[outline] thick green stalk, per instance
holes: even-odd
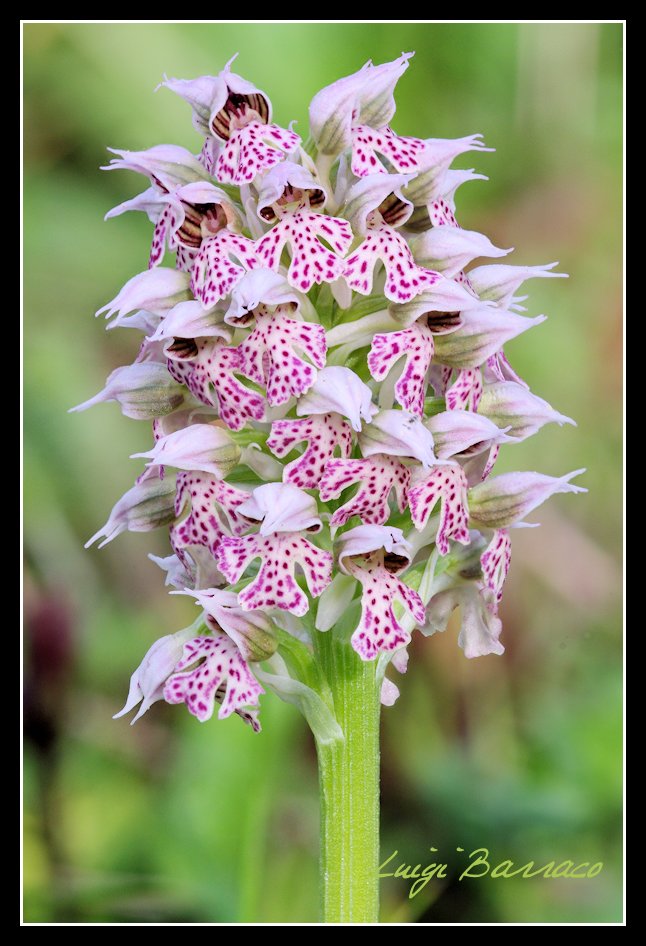
[[[380,685],[377,679],[377,661],[363,662],[347,642],[335,639],[333,630],[325,633],[316,632],[318,653],[333,695],[336,717],[346,738],[317,745],[321,807],[321,845],[320,874],[322,918],[327,923],[346,922],[369,923],[378,921],[379,895],[379,749]]]

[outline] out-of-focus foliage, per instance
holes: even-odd
[[[107,145],[135,150],[168,141],[199,149],[186,104],[166,90],[151,94],[164,73],[184,77],[216,72],[239,49],[238,70],[270,93],[278,122],[306,129],[308,101],[320,87],[358,68],[369,56],[379,63],[412,48],[417,54],[398,88],[397,133],[447,138],[481,131],[497,152],[465,157],[492,181],[467,185],[458,194],[461,225],[486,232],[498,246],[517,246],[512,262],[545,263],[558,258],[570,280],[530,282],[529,315],[546,311],[551,321],[508,346],[511,362],[537,393],[579,421],[577,430],[550,428],[503,455],[505,467],[559,474],[585,465],[588,497],[557,497],[537,515],[541,529],[514,532],[514,558],[503,606],[505,656],[466,661],[456,642],[456,627],[430,640],[416,639],[399,703],[383,712],[383,851],[411,864],[447,859],[453,874],[408,900],[408,883],[383,880],[383,921],[615,921],[620,918],[621,640],[619,612],[621,369],[621,25],[248,24],[82,25],[52,23],[25,25],[25,202],[26,716],[25,917],[26,921],[305,921],[317,917],[317,793],[315,755],[306,726],[293,709],[266,695],[262,707],[263,732],[257,737],[236,718],[201,726],[181,708],[157,704],[134,728],[110,718],[126,697],[128,677],[154,639],[192,622],[195,609],[187,599],[169,598],[147,551],[168,554],[164,535],[125,535],[101,551],[82,548],[140,469],[127,455],[149,446],[147,425],[124,419],[114,403],[77,416],[65,411],[99,390],[110,369],[133,360],[137,332],[104,333],[91,314],[146,265],[151,226],[141,213],[102,223],[105,211],[145,186],[134,174],[98,172]],[[594,880],[456,880],[461,858],[454,848],[488,847],[493,861],[604,861],[603,871]]]

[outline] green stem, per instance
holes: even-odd
[[[321,806],[321,843],[320,876],[322,917],[325,923],[349,922],[369,923],[378,921],[379,897],[379,753],[380,690],[376,662],[363,662],[346,641],[335,639],[333,630],[325,633],[315,632],[319,657],[333,694],[336,716],[345,738],[341,740],[317,744]]]

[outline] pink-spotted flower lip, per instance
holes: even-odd
[[[418,416],[406,410],[381,410],[373,417],[372,421],[363,428],[359,436],[359,444],[364,457],[380,454],[416,459],[426,468],[437,462],[433,448],[433,436]]]
[[[114,299],[97,310],[96,316],[105,313],[104,317],[108,319],[115,315],[122,317],[135,310],[142,309],[162,316],[180,302],[192,298],[189,286],[190,280],[188,274],[174,269],[164,268],[155,268],[137,274],[127,282]]]
[[[342,458],[349,458],[353,447],[353,438],[351,426],[338,413],[312,414],[306,417],[297,419],[281,419],[273,421],[270,437],[266,441],[267,446],[275,456],[283,457],[290,453],[297,444],[305,442],[307,447],[300,456],[290,462],[283,468],[282,475],[283,482],[307,489],[317,489],[326,470],[337,450]]]
[[[352,145],[352,125],[366,125],[376,129],[389,124],[395,112],[394,89],[398,80],[408,66],[408,61],[415,53],[403,53],[398,59],[376,66],[369,61],[356,73],[342,78],[319,91],[312,100],[309,111],[311,133],[320,152],[327,155],[336,155]]]
[[[421,417],[424,413],[424,400],[427,384],[427,376],[434,352],[434,338],[427,319],[421,319],[401,331],[374,334],[367,361],[370,372],[375,380],[382,381],[388,376],[393,368],[404,358],[404,364],[394,388],[394,397],[404,409]]]
[[[256,207],[257,214],[264,222],[273,222],[286,212],[302,208],[315,209],[322,209],[329,198],[328,191],[321,182],[317,180],[307,168],[287,159],[273,167],[264,174],[257,184],[258,196]]]
[[[502,622],[490,608],[474,582],[441,591],[432,598],[426,610],[426,620],[422,631],[426,636],[445,629],[451,614],[458,605],[461,609],[461,627],[458,638],[458,644],[462,649],[466,657],[470,659],[491,654],[500,655],[504,653],[504,648],[499,639],[502,629]]]
[[[221,338],[230,341],[233,333],[231,328],[223,323],[223,315],[221,311],[216,309],[205,309],[197,299],[179,303],[171,309],[161,321],[153,333],[149,336],[151,341],[155,341],[171,339]]]
[[[522,385],[512,381],[504,381],[485,385],[478,407],[479,413],[488,418],[500,427],[506,424],[511,438],[523,440],[534,434],[547,423],[568,424],[576,426],[575,421],[553,409],[547,401],[533,394]]]
[[[299,309],[301,302],[300,297],[282,275],[264,267],[248,270],[231,290],[231,301],[224,318],[227,323],[235,326],[247,324],[252,318],[255,311],[261,305],[269,309],[285,305],[292,305]]]
[[[469,503],[471,518],[474,524],[496,529],[503,529],[518,523],[551,496],[557,493],[586,493],[587,489],[569,482],[572,478],[585,472],[585,469],[579,469],[561,477],[554,477],[534,472],[513,472],[494,477],[473,487],[469,494]]]
[[[171,704],[185,702],[188,709],[201,723],[211,718],[216,702],[221,703],[218,718],[223,719],[236,712],[258,732],[260,728],[253,711],[249,712],[245,707],[255,707],[264,691],[252,673],[234,641],[224,634],[211,637],[203,636],[193,638],[184,644],[183,655],[166,683],[163,692],[164,699]]]
[[[484,235],[474,231],[465,230],[458,227],[436,227],[426,231],[413,241],[411,248],[416,259],[425,266],[439,271],[449,278],[456,275],[473,260],[480,257],[497,258],[512,252],[513,248],[505,249],[498,248]]]
[[[351,559],[360,558],[380,550],[384,551],[391,573],[397,574],[407,568],[411,561],[411,545],[405,538],[402,530],[394,527],[379,525],[360,525],[343,533],[338,537],[337,544],[338,551],[337,558],[340,570],[345,574],[352,574],[348,567],[348,563]]]
[[[358,485],[358,489],[344,504],[337,508],[330,519],[330,527],[344,525],[352,516],[358,516],[366,524],[384,524],[390,517],[391,512],[389,504],[390,494],[394,492],[399,511],[403,513],[407,506],[407,491],[410,480],[410,469],[398,460],[383,454],[377,454],[368,458],[358,459],[332,459],[328,461],[318,484],[320,498],[324,501],[339,497],[349,486]]]
[[[210,473],[222,480],[236,465],[240,456],[240,448],[233,442],[224,429],[210,424],[196,423],[161,437],[149,451],[131,455],[131,458],[148,458],[147,466],[166,465],[187,471],[199,471]]]
[[[353,234],[349,222],[339,218],[304,210],[284,215],[257,243],[255,247],[259,263],[277,273],[280,269],[282,255],[285,247],[290,246],[291,258],[287,277],[293,288],[306,293],[316,283],[333,282],[345,273],[346,262],[344,258],[353,240]]]
[[[297,414],[301,416],[337,413],[348,418],[353,429],[358,432],[362,430],[362,423],[369,423],[379,410],[372,402],[372,391],[358,376],[355,372],[345,366],[328,366],[318,372],[315,382],[297,404]]]
[[[301,531],[318,532],[323,527],[318,511],[316,500],[304,491],[290,483],[269,483],[255,488],[250,498],[240,505],[239,512],[251,519],[260,521],[259,534],[265,536],[279,532],[297,532]]]
[[[376,265],[384,266],[385,278],[383,292],[388,300],[395,303],[406,303],[424,291],[433,287],[441,277],[438,272],[423,268],[416,263],[409,245],[401,234],[382,221],[376,220],[371,224],[363,241],[344,261],[342,273],[349,287],[362,295],[371,295]]]
[[[203,608],[207,617],[207,624],[217,632],[225,632],[237,645],[245,660],[255,662],[268,659],[275,651],[278,643],[276,631],[268,617],[261,611],[245,611],[239,606],[237,593],[218,588],[205,588],[193,591],[185,589],[170,594],[183,594],[195,597],[197,605]]]
[[[469,279],[475,291],[481,299],[494,301],[498,305],[505,309],[510,304],[515,293],[526,280],[539,277],[546,278],[568,278],[568,274],[552,272],[559,262],[553,262],[548,264],[532,266],[497,264],[479,266],[469,271]]]
[[[408,495],[411,518],[416,529],[421,532],[425,527],[436,505],[440,502],[440,517],[435,539],[437,549],[440,555],[447,555],[450,550],[449,540],[453,540],[467,546],[470,542],[468,523],[468,487],[467,478],[461,466],[457,463],[444,463],[434,465],[430,470],[415,470],[412,475]]]
[[[489,450],[492,446],[515,441],[515,437],[507,435],[510,427],[500,428],[491,420],[473,411],[463,410],[448,410],[433,416],[426,421],[426,425],[433,435],[435,453],[439,460],[458,455],[473,455]]]
[[[374,174],[360,179],[350,187],[345,199],[343,214],[349,221],[356,235],[364,237],[368,230],[369,220],[373,220],[376,212],[388,226],[397,227],[404,225],[413,211],[413,205],[402,195],[402,189],[414,175],[406,174]]]
[[[238,369],[240,374],[266,388],[266,396],[270,406],[277,406],[288,402],[291,397],[299,397],[313,385],[316,377],[316,369],[325,367],[327,345],[323,326],[290,318],[292,306],[278,306],[272,313],[261,307],[256,313],[256,323],[253,330],[238,347],[239,360]],[[303,359],[302,354],[308,357],[309,361]]]
[[[230,66],[237,57],[237,52],[217,76],[203,76],[193,80],[187,80],[165,77],[160,86],[164,86],[182,97],[193,107],[195,126],[205,135],[211,133],[225,141],[229,140],[237,122],[251,120],[254,116],[264,124],[271,122],[271,103],[265,92],[259,89],[247,80],[231,71]]]
[[[363,660],[373,660],[381,653],[390,653],[406,646],[411,640],[410,631],[402,625],[394,609],[396,600],[411,615],[417,624],[424,622],[424,605],[418,594],[397,577],[411,562],[411,547],[399,529],[375,525],[363,525],[344,533],[339,541],[338,562],[340,570],[356,579],[362,587],[360,620],[351,638],[351,645]]]
[[[139,710],[131,721],[131,726],[147,711],[154,702],[163,699],[163,690],[166,682],[180,661],[185,643],[194,635],[194,629],[190,627],[171,635],[166,635],[155,642],[148,650],[139,666],[131,676],[129,691],[124,707],[112,719],[120,718],[130,712],[137,704],[141,703]]]
[[[333,556],[330,552],[319,549],[303,536],[295,532],[281,532],[265,536],[258,534],[222,538],[216,551],[216,559],[220,569],[230,583],[238,582],[255,559],[260,559],[261,563],[256,576],[238,595],[239,605],[246,611],[272,609],[283,610],[301,617],[309,611],[309,599],[296,582],[295,573],[297,566],[304,576],[311,597],[319,597],[332,581]]]
[[[138,172],[148,177],[161,192],[171,192],[188,183],[208,180],[208,174],[198,159],[185,148],[175,145],[159,145],[143,151],[132,151],[110,148],[106,149],[116,155],[102,170],[126,169]]]

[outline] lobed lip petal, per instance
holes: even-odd
[[[353,560],[348,561],[348,571],[362,584],[361,615],[358,625],[351,638],[351,645],[363,660],[373,660],[381,653],[388,653],[399,650],[410,642],[410,632],[403,627],[396,616],[393,606],[396,600],[409,612],[417,623],[423,623],[425,616],[424,606],[417,592],[406,585],[387,568],[383,552],[373,552],[359,563]]]
[[[325,330],[321,325],[302,322],[287,317],[284,310],[288,307],[278,306],[273,313],[257,311],[255,327],[248,337],[238,346],[239,360],[238,370],[244,377],[266,387],[267,399],[272,406],[286,403],[292,397],[298,397],[312,387],[316,377],[316,368],[324,368],[326,352]],[[304,360],[298,352],[305,353],[313,364]]]
[[[330,520],[330,526],[341,526],[354,516],[359,516],[365,524],[384,524],[390,516],[389,497],[393,490],[401,513],[407,508],[406,495],[410,477],[410,470],[400,462],[384,454],[378,454],[366,459],[333,459],[328,463],[319,483],[319,496],[325,502],[333,498],[338,498],[343,490],[354,484],[360,484],[356,494],[334,512]]]
[[[468,526],[467,478],[458,463],[447,463],[432,468],[428,471],[416,471],[407,494],[413,523],[418,532],[423,530],[436,504],[441,501],[440,523],[437,530],[436,545],[440,555],[447,555],[450,549],[449,538],[467,546],[470,541]]]
[[[288,271],[288,281],[297,291],[306,292],[316,283],[333,282],[344,273],[344,257],[353,239],[352,229],[346,220],[305,211],[298,211],[283,218],[256,244],[258,258],[262,265],[277,272],[280,268],[281,256],[286,245],[291,249],[291,260]],[[329,245],[331,250],[324,244],[323,240]]]
[[[271,434],[267,441],[267,446],[275,456],[282,457],[289,453],[297,444],[306,441],[308,445],[302,455],[285,466],[283,472],[283,481],[305,489],[317,489],[324,474],[338,447],[342,457],[348,458],[352,450],[353,440],[351,427],[337,413],[324,413],[298,419],[277,420],[272,423]]]
[[[387,333],[379,333],[374,336],[368,358],[368,366],[373,378],[378,381],[383,381],[397,362],[404,356],[404,366],[394,388],[395,397],[404,409],[421,417],[424,413],[424,400],[427,383],[427,374],[434,352],[433,333],[422,318],[403,331]]]
[[[302,616],[309,611],[309,601],[297,583],[294,576],[297,565],[303,572],[310,594],[317,598],[331,582],[333,559],[330,553],[319,549],[297,533],[286,532],[264,536],[257,534],[240,537],[223,537],[216,552],[219,568],[231,583],[237,582],[254,559],[261,558],[261,565],[255,578],[239,595],[239,603],[244,611],[271,609],[275,608]]]
[[[245,707],[258,705],[259,697],[265,692],[252,673],[235,643],[225,633],[214,637],[195,637],[184,644],[183,655],[163,689],[164,699],[171,704],[185,702],[188,709],[201,723],[211,718],[216,700],[222,703],[217,717],[223,719],[235,712],[243,712]],[[226,687],[219,698],[218,694],[221,686]],[[196,667],[196,661],[201,661]]]
[[[362,295],[370,295],[372,288],[375,268],[378,262],[384,266],[386,279],[384,287],[384,293],[387,299],[395,303],[407,303],[426,290],[430,290],[441,278],[439,273],[425,269],[415,262],[412,252],[403,236],[385,224],[370,229],[364,240],[344,262],[342,273],[349,287]]]

